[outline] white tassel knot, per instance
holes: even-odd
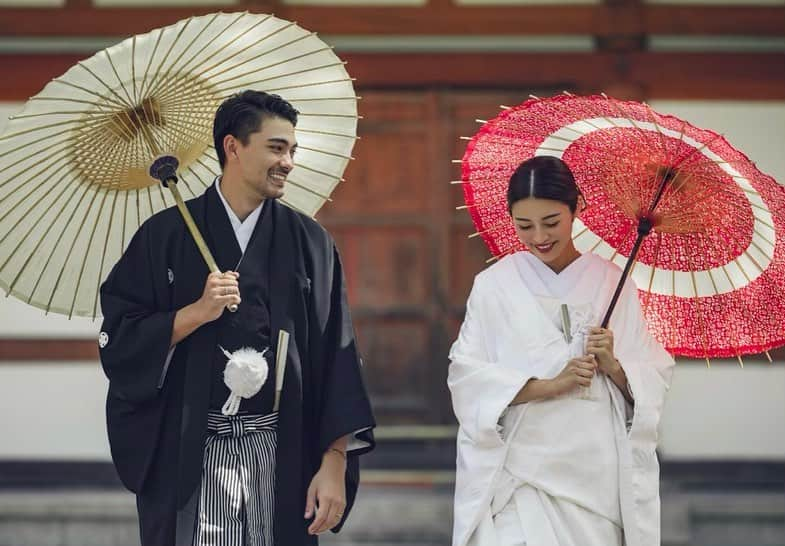
[[[224,415],[236,415],[242,398],[248,399],[257,394],[266,381],[269,373],[268,363],[264,355],[268,349],[261,352],[249,347],[243,347],[231,353],[219,346],[221,350],[228,359],[224,372],[224,381],[231,393],[221,410]]]

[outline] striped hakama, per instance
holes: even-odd
[[[275,457],[277,441],[277,412],[266,415],[244,415],[226,416],[211,411],[208,415],[208,435],[205,443],[199,509],[193,546],[273,546],[273,526],[275,503]]]

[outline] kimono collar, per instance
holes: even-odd
[[[550,267],[529,252],[520,252],[515,255],[516,259],[524,262],[529,266],[531,274],[525,274],[526,283],[532,293],[537,296],[546,296],[561,299],[566,297],[580,284],[587,269],[591,265],[594,256],[590,253],[584,253],[572,262],[559,273],[554,272]]]
[[[264,206],[267,200],[265,200],[247,216],[245,220],[241,221],[237,216],[223,195],[220,188],[221,176],[215,178],[215,188],[225,209],[238,243],[242,252],[244,253],[255,228]]]

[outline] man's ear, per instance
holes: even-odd
[[[233,157],[237,157],[237,139],[233,135],[227,134],[224,138],[223,143],[224,151],[226,158]]]

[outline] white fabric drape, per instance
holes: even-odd
[[[561,371],[570,357],[582,351],[567,344],[548,299],[568,304],[574,328],[598,324],[621,274],[616,266],[592,254],[583,255],[558,275],[530,254],[520,253],[504,258],[477,276],[468,302],[465,320],[450,354],[449,384],[459,425],[453,546],[495,546],[500,537],[489,538],[495,519],[510,523],[508,504],[515,504],[524,536],[529,537],[530,546],[570,545],[560,533],[576,533],[586,524],[596,532],[597,542],[581,541],[582,546],[614,544],[606,537],[617,537],[623,528],[626,546],[653,546],[659,544],[658,462],[655,455],[657,426],[674,361],[647,332],[635,291],[627,284],[610,325],[615,334],[615,353],[624,368],[635,402],[634,410],[626,404],[620,390],[605,377],[595,377],[589,398],[579,392],[554,399],[507,407],[530,378],[552,378]],[[501,506],[499,501],[512,482],[514,486]],[[554,524],[552,514],[563,514],[565,520]],[[572,342],[582,343],[579,335]]]

